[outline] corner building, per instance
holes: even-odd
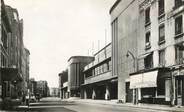
[[[97,54],[94,54],[95,59],[89,64],[85,66],[84,71],[84,82],[81,87],[84,93],[84,99],[102,99],[104,100],[117,99],[117,75],[113,75],[112,73],[112,69],[111,52],[111,43],[110,43],[107,45],[96,53]]]
[[[112,29],[113,34],[112,39],[112,48],[113,50],[112,59],[114,67],[113,68],[113,73],[118,73],[118,98],[121,99],[121,98],[127,102],[142,103],[164,104],[171,105],[184,105],[184,88],[183,59],[183,39],[184,35],[183,31],[184,11],[184,2],[181,0],[130,0],[118,0],[115,4],[111,9],[110,13],[112,18]],[[131,65],[131,59],[134,62]],[[134,70],[129,69],[134,67]]]
[[[90,63],[90,62],[94,60],[94,57],[86,56],[73,56],[69,58],[68,63],[69,64],[68,67],[68,88],[69,96],[72,97],[82,97],[83,95],[80,89],[81,89],[80,87],[81,85],[84,81],[84,73],[83,75],[84,66],[85,66]]]

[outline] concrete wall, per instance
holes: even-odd
[[[132,57],[131,56],[127,57],[127,51],[130,51],[136,58],[137,54],[137,45],[136,41],[138,36],[139,36],[138,31],[139,33],[138,22],[138,18],[139,12],[138,1],[132,0],[122,0],[114,10],[112,11],[111,16],[111,22],[113,25],[113,21],[117,18],[118,22],[117,21],[118,27],[118,34],[117,39],[112,39],[113,41],[112,43],[116,45],[117,43],[117,46],[114,46],[112,53],[112,58],[116,58],[118,59],[117,61],[114,59],[112,59],[112,61],[114,60],[114,66],[116,65],[118,67],[117,71],[115,70],[113,70],[113,74],[118,74],[118,99],[125,101],[126,99],[125,95],[126,97],[125,80],[127,80],[129,77],[129,73],[134,72],[135,68],[133,66],[134,61]],[[112,69],[116,69],[116,67],[112,67],[114,68]],[[117,49],[117,53],[116,51]]]

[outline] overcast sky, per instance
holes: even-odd
[[[25,46],[30,50],[30,77],[33,77],[37,80],[47,80],[50,87],[58,87],[58,74],[67,68],[67,61],[71,56],[78,55],[92,55],[92,47],[94,42],[94,52],[98,50],[98,42],[100,39],[100,48],[105,47],[105,39],[107,44],[111,41],[110,24],[110,19],[109,10],[115,1],[116,0],[4,0],[6,4],[18,9],[19,15],[24,21],[24,42]],[[104,38],[106,34],[106,39]]]

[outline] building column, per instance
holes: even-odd
[[[96,99],[96,92],[94,88],[93,87],[92,99]]]
[[[107,83],[106,87],[105,100],[110,100],[110,89],[109,91],[110,88],[108,84]]]
[[[62,99],[63,94],[61,88],[60,91],[60,98]]]
[[[84,90],[84,99],[87,99],[87,95],[86,88]]]

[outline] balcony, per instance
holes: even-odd
[[[118,76],[113,76],[111,71],[98,75],[89,77],[85,79],[85,83],[83,84],[89,84],[98,82],[110,79],[117,77]]]

